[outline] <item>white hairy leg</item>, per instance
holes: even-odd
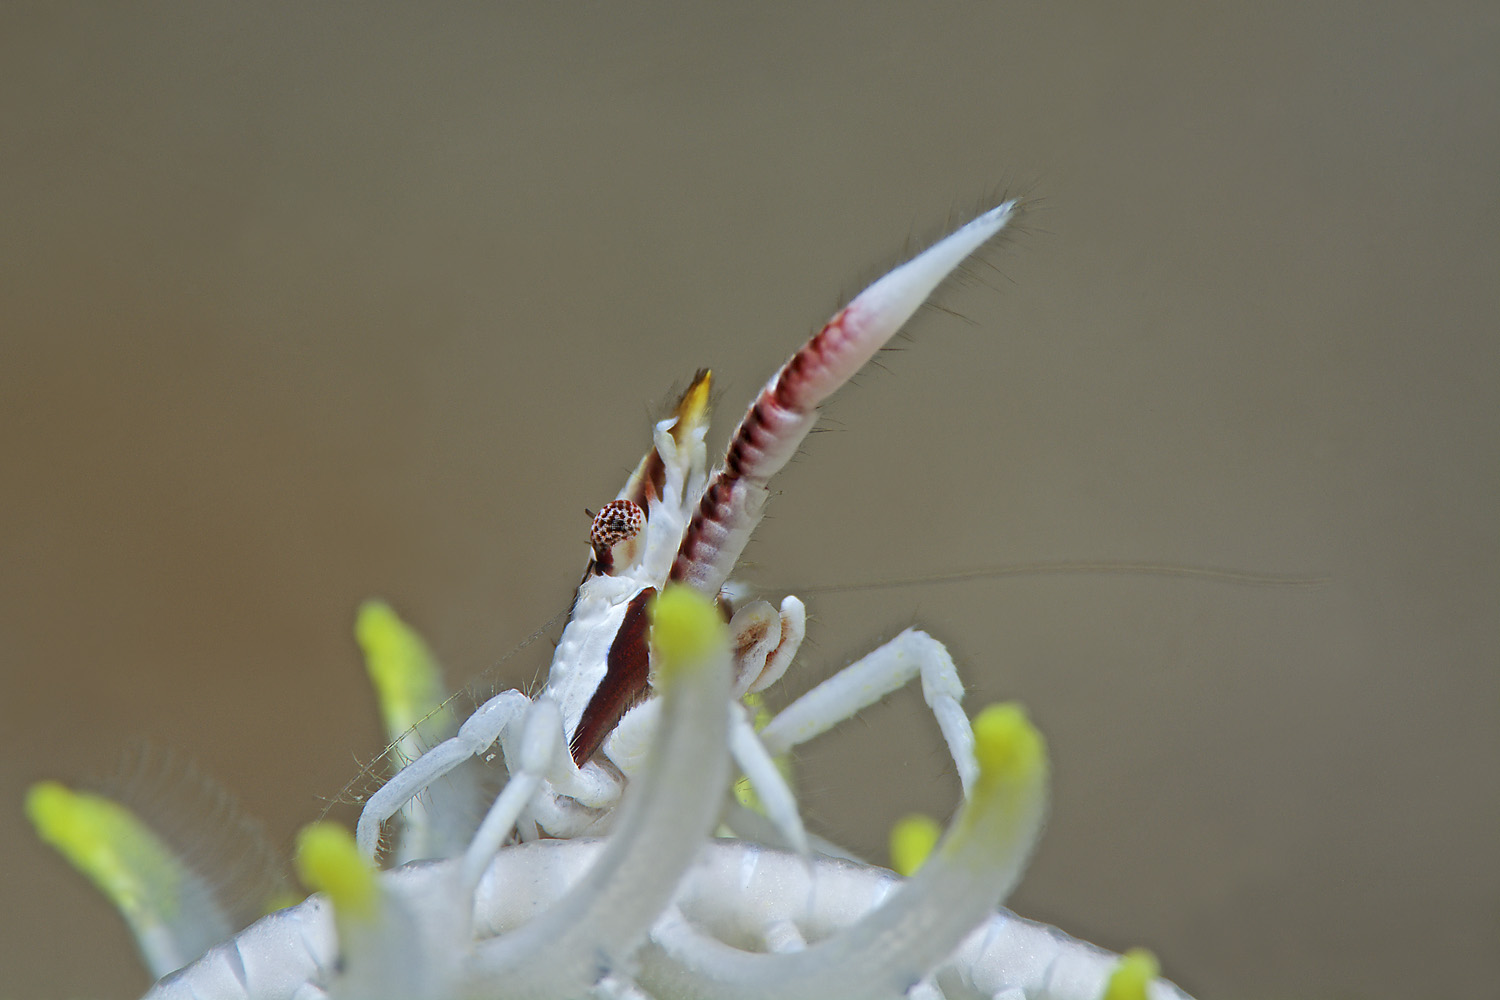
[[[578,836],[595,826],[601,814],[618,803],[623,786],[618,777],[593,764],[579,770],[565,754],[551,754],[538,782],[531,781],[532,769],[522,762],[528,757],[527,744],[535,745],[539,737],[532,734],[532,727],[518,724],[529,716],[533,704],[520,691],[512,689],[493,696],[465,721],[455,736],[433,747],[401,769],[367,801],[357,823],[356,842],[366,857],[373,858],[378,848],[381,825],[410,800],[470,758],[483,756],[498,740],[513,783],[517,775],[527,775],[525,800],[520,787],[510,793],[510,803],[519,802],[517,818],[527,817],[553,836]],[[562,742],[562,723],[554,708],[546,717],[555,719],[558,740]]]
[[[460,866],[460,898],[471,898],[483,873],[509,836],[526,809],[542,790],[546,776],[564,746],[561,714],[555,702],[544,696],[531,704],[523,723],[520,745],[507,751],[507,764],[511,772],[505,787],[493,803],[464,854]]]
[[[810,853],[809,842],[798,811],[794,795],[773,757],[759,737],[744,706],[736,705],[731,715],[729,733],[729,749],[733,760],[751,784],[768,819],[791,847],[803,854]]]
[[[923,631],[910,628],[807,692],[779,713],[759,734],[763,745],[775,757],[819,735],[920,676],[924,699],[939,724],[967,796],[977,773],[972,730],[960,704],[964,690],[951,656],[943,645]]]
[[[455,736],[438,744],[403,768],[369,798],[357,822],[356,841],[361,852],[372,860],[378,848],[381,825],[416,795],[471,757],[483,755],[511,725],[522,717],[531,703],[520,691],[508,690],[491,698],[463,723]]]

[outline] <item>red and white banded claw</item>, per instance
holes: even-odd
[[[815,424],[818,406],[852,377],[894,336],[944,279],[967,257],[999,233],[1015,215],[1017,202],[1012,199],[987,212],[873,283],[828,321],[766,384],[732,437],[725,459],[710,481],[682,541],[671,571],[671,580],[691,583],[705,593],[716,594],[725,582],[761,516],[770,479],[785,466]]]

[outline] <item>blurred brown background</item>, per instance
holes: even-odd
[[[816,622],[789,689],[802,689],[913,621],[952,645],[974,700],[1023,699],[1048,735],[1055,759],[1054,813],[1014,907],[1110,947],[1152,946],[1172,976],[1203,998],[1493,998],[1500,990],[1500,681],[1497,677],[1497,319],[1500,315],[1500,6],[1451,4],[843,4],[756,11],[688,6],[551,9],[198,4],[0,6],[0,835],[0,983],[15,998],[129,997],[146,986],[116,917],[24,824],[19,803],[29,781],[107,774],[134,738],[181,750],[236,792],[283,846],[380,744],[350,631],[357,602],[382,594],[425,633],[458,679],[476,677],[567,603],[585,555],[585,508],[613,496],[673,386],[710,364],[720,387],[719,435],[783,356],[867,278],[1004,189],[1038,200],[1025,233],[940,300],[970,322],[926,310],[905,346],[834,403],[748,555],[767,591],[1052,560],[1137,560],[1328,576],[1322,589],[1261,588],[1136,575],[1032,576],[809,596]],[[909,691],[806,749],[799,784],[814,828],[882,859],[885,828],[906,810],[949,811],[958,788],[919,697]],[[481,685],[526,685],[546,667],[541,641]]]

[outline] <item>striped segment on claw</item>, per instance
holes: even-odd
[[[637,569],[643,586],[657,586],[662,579],[689,584],[705,595],[717,597],[762,515],[770,480],[786,465],[817,421],[819,407],[882,348],[958,264],[1006,227],[1016,210],[1016,201],[1008,201],[982,215],[867,287],[800,348],[763,388],[732,437],[723,462],[704,484],[701,464],[694,467],[706,422],[709,373],[702,370],[678,405],[674,418],[657,425],[656,446],[643,460],[619,496],[646,509],[644,544],[632,539],[628,546],[631,564],[597,543],[584,582]],[[568,675],[549,678],[549,686],[564,708],[575,765],[584,766],[626,711],[646,695],[649,681],[636,648],[617,639],[609,652],[609,665],[601,679],[589,678],[587,704],[570,710],[585,684],[577,666],[554,660],[555,671],[565,667]],[[657,566],[668,523],[680,533],[669,543],[676,549],[666,565]],[[657,497],[680,496],[693,506],[679,510],[650,502]],[[587,605],[581,585],[574,617]]]
[[[588,875],[543,913],[512,932],[478,946],[469,967],[467,988],[472,992],[488,990],[518,999],[584,996],[603,974],[623,962],[643,941],[653,920],[666,906],[718,816],[728,781],[729,644],[725,625],[711,601],[682,587],[666,589],[652,604],[651,643],[663,708],[645,772],[628,787],[612,836]]]
[[[898,331],[944,279],[968,256],[996,235],[1012,219],[1017,203],[1012,200],[990,210],[876,281],[840,311],[766,384],[733,436],[723,464],[709,482],[672,565],[671,580],[689,582],[705,593],[718,594],[761,516],[770,478],[787,464],[816,422],[818,406],[853,376]]]
[[[834,996],[856,1000],[902,997],[961,943],[966,935],[992,914],[995,904],[1017,883],[1043,823],[1048,768],[1044,741],[1017,705],[1005,704],[987,707],[973,723],[981,773],[936,853],[913,878],[861,920],[804,949],[782,954],[746,953],[697,932],[683,921],[664,921],[654,930],[653,943],[642,954],[641,984],[662,993],[711,996],[725,1000],[818,1000]]]

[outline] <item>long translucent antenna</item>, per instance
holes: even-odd
[[[1317,588],[1332,584],[1333,577],[1298,574],[1268,573],[1227,568],[1186,564],[1128,561],[1080,561],[1056,560],[980,567],[954,571],[891,577],[850,583],[779,585],[775,588],[803,595],[830,593],[863,592],[914,586],[955,583],[1037,576],[1115,576],[1181,579],[1219,585],[1274,588]]]

